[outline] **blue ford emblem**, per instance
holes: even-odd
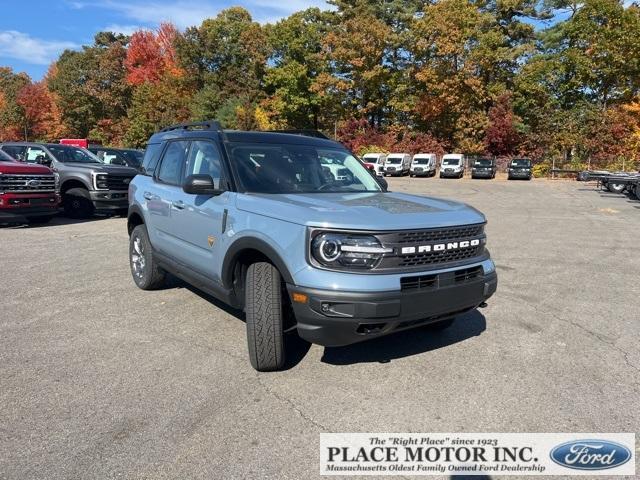
[[[589,439],[572,441],[561,444],[553,448],[550,453],[551,459],[559,465],[573,469],[584,470],[597,470],[610,469],[625,464],[631,457],[631,451],[626,447],[622,445],[611,441]]]

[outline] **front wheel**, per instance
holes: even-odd
[[[250,362],[254,369],[263,372],[280,370],[284,367],[285,361],[283,322],[282,280],[279,272],[272,264],[265,262],[258,262],[250,265],[247,271],[245,294],[247,339]]]
[[[145,225],[138,225],[133,230],[130,237],[130,242],[129,251],[131,272],[135,284],[142,290],[152,290],[160,288],[164,284],[166,272],[158,266],[153,256],[153,252]]]
[[[65,215],[71,218],[80,219],[88,218],[92,216],[94,212],[94,207],[89,197],[89,192],[82,188],[74,188],[67,191],[63,196],[63,204]]]

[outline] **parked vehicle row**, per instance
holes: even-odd
[[[376,172],[377,176],[403,176],[408,173],[411,177],[426,176],[434,176],[438,170],[437,156],[433,153],[420,153],[413,156],[403,153],[368,153],[363,156],[363,161],[367,167]],[[495,159],[486,157],[473,158],[457,153],[449,153],[442,156],[439,168],[439,178],[463,178],[469,167],[472,179],[481,178],[494,179],[497,172],[497,165]],[[525,158],[516,158],[511,161],[507,169],[508,179],[525,179],[530,180],[532,176],[531,161]]]
[[[74,218],[87,218],[97,211],[115,213],[125,215],[128,207],[128,187],[138,170],[130,166],[120,166],[117,162],[106,162],[87,149],[69,144],[22,142],[6,142],[0,145],[0,151],[14,160],[24,169],[34,168],[57,179],[55,192],[60,196],[65,215]],[[108,152],[115,149],[104,149],[103,159]],[[114,152],[112,159],[117,157]],[[124,156],[118,151],[118,155]]]

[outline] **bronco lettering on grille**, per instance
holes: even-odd
[[[401,252],[403,255],[421,253],[444,251],[464,249],[480,245],[480,239],[474,239],[472,240],[468,240],[457,242],[452,242],[436,244],[416,246],[406,247],[402,247]]]

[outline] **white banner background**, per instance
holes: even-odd
[[[320,433],[320,474],[325,475],[469,475],[608,475],[635,475],[635,433],[415,433]],[[623,464],[611,468],[592,470],[569,468],[553,461],[550,455],[553,449],[567,441],[596,440],[621,444],[629,450],[631,458]],[[593,447],[588,452],[593,453],[606,451]]]

